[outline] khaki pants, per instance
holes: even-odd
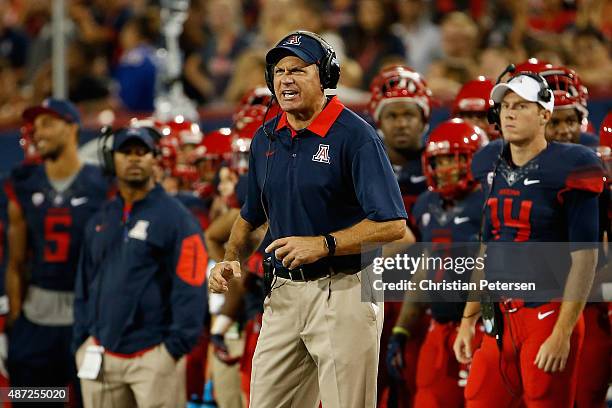
[[[219,408],[244,408],[243,396],[241,390],[240,364],[228,365],[221,361],[213,353],[212,364],[212,379],[213,377],[215,399]],[[226,343],[230,356],[237,356],[241,355],[244,349],[244,339],[228,339],[226,335]]]
[[[361,273],[351,275],[339,274],[308,282],[295,282],[278,277],[271,294],[265,301],[262,327],[253,359],[250,402],[250,408],[317,407],[320,399],[324,408],[374,408],[376,404],[377,369],[383,317],[382,303],[361,302]]]
[[[185,365],[185,357],[177,361],[171,356],[162,343],[142,355],[131,358],[121,358],[105,353],[103,357],[102,368],[97,380],[87,380],[81,379],[81,387],[84,407],[89,408],[135,408],[174,408],[186,406]],[[76,356],[77,367],[80,367],[87,346],[94,343],[91,337],[78,349]]]

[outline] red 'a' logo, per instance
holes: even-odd
[[[323,144],[319,144],[318,150],[316,154],[312,157],[312,160],[316,162],[325,163],[329,164],[330,163],[329,156],[329,145]]]
[[[301,43],[301,36],[299,35],[291,35],[291,36],[287,38],[283,45],[300,45]]]

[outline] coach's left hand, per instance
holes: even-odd
[[[308,237],[300,236],[293,236],[277,239],[272,242],[265,250],[266,253],[274,252],[276,258],[282,261],[283,266],[291,270],[303,265],[312,263],[328,255],[328,250],[325,244],[325,238],[321,236]]]
[[[559,372],[564,371],[570,350],[570,335],[566,335],[560,332],[553,330],[552,334],[545,340],[540,347],[534,362],[534,365],[546,372]]]

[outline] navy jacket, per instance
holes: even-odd
[[[75,294],[75,319],[73,343],[74,351],[91,334],[107,351],[124,354],[134,354],[163,342],[170,353],[177,358],[189,352],[201,333],[205,290],[203,286],[208,258],[204,246],[200,228],[189,211],[157,185],[144,199],[136,202],[128,213],[120,196],[106,203],[87,225],[77,275]]]

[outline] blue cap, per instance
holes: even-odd
[[[137,128],[131,127],[129,128],[124,128],[120,130],[114,135],[113,146],[113,150],[116,150],[122,147],[127,141],[132,140],[138,140],[148,147],[151,151],[155,150],[155,141],[153,136],[149,130],[145,128]]]
[[[309,64],[318,63],[325,57],[325,51],[319,42],[309,35],[297,33],[293,33],[283,39],[273,48],[266,54],[266,64],[275,64],[283,58],[289,55],[292,55],[297,57]]]
[[[22,117],[26,122],[33,122],[38,115],[43,114],[50,114],[64,120],[69,123],[75,123],[80,126],[81,122],[80,115],[77,108],[69,101],[52,98],[46,98],[41,105],[28,108],[23,112]]]

